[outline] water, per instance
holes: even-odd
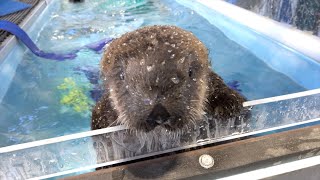
[[[209,50],[214,70],[227,82],[236,80],[240,82],[240,88],[243,94],[250,100],[297,92],[305,90],[283,74],[274,71],[247,50],[227,38],[220,31],[194,12],[173,2],[151,0],[129,1],[108,1],[104,2],[97,0],[74,4],[60,0],[53,5],[55,10],[41,29],[36,38],[36,44],[42,49],[47,51],[66,52],[107,37],[115,38],[126,32],[132,31],[143,26],[155,24],[172,24],[193,32],[197,37],[205,43]],[[91,72],[98,69],[101,54],[86,49],[82,49],[75,60],[59,62],[37,58],[28,51],[24,52],[22,59],[10,88],[0,105],[0,146],[4,146],[48,138],[90,130],[90,111],[95,102],[90,95],[90,91],[96,87],[83,72],[87,71]],[[139,155],[153,150],[157,151],[197,142],[202,139],[220,137],[231,132],[210,132],[209,127],[218,126],[218,122],[210,125],[209,121],[205,118],[199,130],[190,132],[182,140],[178,135],[166,136],[159,136],[155,134],[141,135],[139,139],[133,137],[128,139],[122,137],[129,132],[121,132],[110,135],[100,136],[106,142],[114,143],[108,147],[108,152],[112,152],[109,157],[100,157],[99,162],[103,162],[125,157]],[[34,165],[33,174],[38,175],[57,172],[75,167],[81,167],[95,162],[93,151],[85,151],[92,146],[92,142],[87,140],[79,140],[79,142],[68,142],[37,149],[38,153],[30,154],[34,149],[30,150],[29,155],[10,153],[4,158],[9,158],[11,163],[30,164],[29,159],[35,164],[41,164],[40,161],[45,161],[48,166],[47,171],[41,171],[41,167]],[[259,127],[271,127],[281,123],[270,124],[266,118],[259,118],[265,121],[258,121]],[[263,113],[258,114],[265,117],[268,113],[266,109]],[[44,154],[45,149],[51,149],[50,153]],[[159,141],[168,143],[159,144],[154,142]],[[29,173],[26,177],[34,177]],[[19,160],[17,156],[25,157]],[[5,168],[1,171],[10,170]],[[95,141],[99,143],[96,137]]]
[[[282,74],[274,71],[248,51],[228,39],[217,29],[194,12],[177,4],[157,1],[137,1],[137,4],[127,1],[114,3],[98,1],[87,1],[81,4],[71,4],[66,1],[60,1],[55,5],[57,10],[50,15],[47,22],[41,29],[36,40],[37,45],[46,51],[65,52],[106,37],[117,37],[126,32],[134,30],[142,26],[157,24],[173,24],[193,32],[197,37],[205,43],[210,52],[214,70],[223,77],[226,82],[235,80],[239,81],[242,92],[249,100],[303,91],[304,89]],[[90,110],[94,103],[90,96],[90,90],[94,87],[83,72],[77,69],[98,69],[101,54],[84,49],[78,53],[77,59],[70,61],[58,62],[37,58],[28,51],[24,54],[23,59],[17,70],[15,77],[4,99],[0,105],[0,146],[3,146],[90,130]],[[76,108],[73,103],[67,104],[61,102],[64,96],[69,96],[73,89],[79,90],[75,97],[84,97],[78,101],[84,102],[84,106]],[[74,87],[64,90],[58,87],[65,82],[66,78],[75,83]]]

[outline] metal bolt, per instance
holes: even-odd
[[[211,168],[211,166],[212,168],[214,164],[214,160],[213,157],[207,154],[204,154],[199,157],[199,162],[201,166],[207,169]]]

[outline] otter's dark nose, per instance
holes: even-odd
[[[169,113],[166,109],[166,108],[161,105],[162,104],[157,104],[153,109],[151,113],[150,114],[147,119],[147,123],[152,126],[156,126],[164,123],[170,118],[170,114]]]

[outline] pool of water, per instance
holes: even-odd
[[[156,24],[168,24],[175,25],[192,32],[208,47],[214,70],[227,82],[238,80],[243,94],[250,100],[297,92],[306,90],[286,76],[273,70],[249,51],[229,39],[219,30],[193,11],[174,2],[153,0],[109,1],[92,0],[74,4],[61,0],[53,3],[53,11],[42,26],[37,28],[35,43],[44,51],[67,52],[107,37],[117,38],[122,34],[144,26]],[[22,58],[12,82],[5,96],[0,104],[0,147],[15,144],[80,132],[90,130],[90,111],[95,102],[91,96],[90,91],[96,87],[88,80],[89,72],[94,72],[98,69],[101,53],[94,52],[87,49],[83,49],[77,53],[77,59],[59,62],[38,58],[26,50],[22,57],[9,56],[8,58]],[[73,103],[66,103],[66,98],[71,98]],[[75,106],[81,102],[82,106]]]

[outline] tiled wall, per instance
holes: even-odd
[[[257,13],[271,18],[278,21],[291,25],[299,29],[306,31],[315,35],[320,36],[320,0],[225,0],[234,4]]]

